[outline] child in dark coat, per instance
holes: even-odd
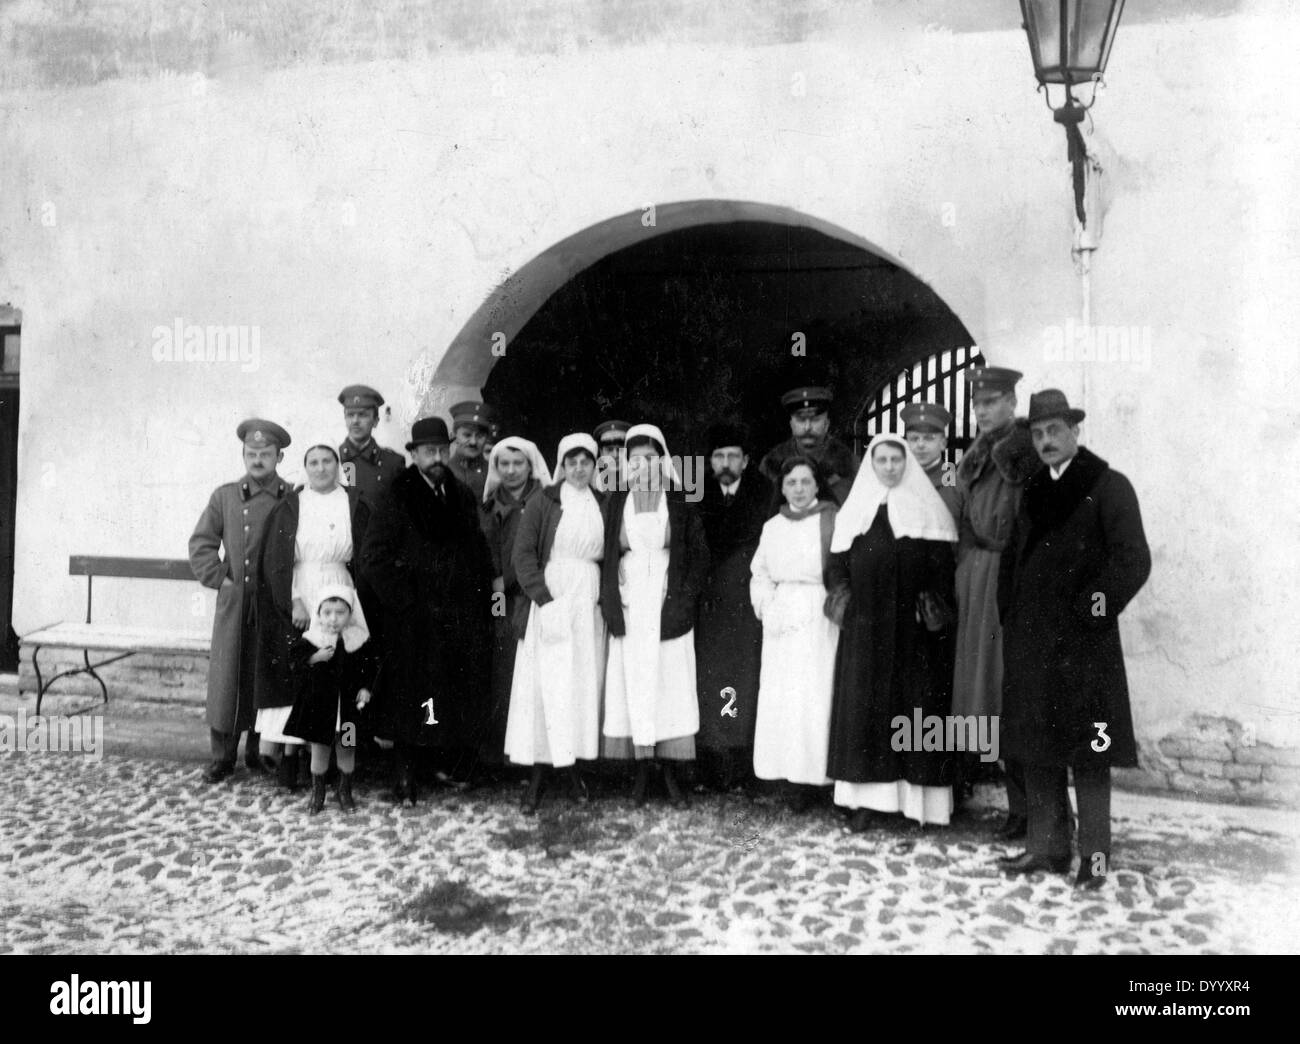
[[[357,596],[353,587],[329,584],[321,589],[313,623],[293,644],[290,651],[290,669],[295,681],[296,700],[285,727],[286,734],[301,738],[310,744],[313,789],[308,813],[313,815],[323,810],[331,748],[336,752],[339,775],[335,793],[343,812],[352,813],[355,809],[352,786],[359,712],[369,701],[377,665],[366,628],[352,619]]]

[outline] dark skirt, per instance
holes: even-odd
[[[950,712],[952,663],[947,632],[930,632],[917,618],[918,595],[926,590],[951,605],[953,548],[948,543],[908,538],[894,539],[883,503],[870,529],[855,540],[848,551],[832,556],[830,567],[832,582],[848,579],[850,594],[837,654],[828,771],[833,780],[859,783],[904,781],[923,786],[950,786],[959,758],[955,751],[923,751],[919,738],[902,750],[894,750],[895,717],[945,716]]]

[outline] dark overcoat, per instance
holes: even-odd
[[[285,726],[285,733],[313,743],[333,744],[338,734],[351,735],[353,743],[358,734],[361,715],[356,705],[358,691],[373,687],[377,664],[375,653],[368,640],[349,653],[340,639],[331,660],[314,664],[308,662],[319,648],[300,634],[289,649],[290,673],[294,689],[293,707]]]
[[[832,592],[847,582],[849,595],[837,652],[827,775],[834,780],[859,783],[904,781],[923,786],[949,786],[956,763],[952,752],[923,750],[917,737],[909,750],[893,750],[894,718],[901,715],[912,721],[917,709],[923,717],[948,715],[951,696],[951,662],[943,632],[930,632],[917,616],[918,596],[924,591],[950,605],[954,565],[953,544],[940,541],[893,537],[886,504],[882,503],[869,530],[856,538],[848,551],[830,555],[826,583]]]
[[[668,641],[688,634],[695,625],[698,598],[709,569],[709,552],[701,521],[694,505],[686,501],[683,490],[666,490],[669,519],[669,559],[666,591],[661,612],[660,641]],[[605,547],[601,579],[601,608],[610,636],[625,637],[626,629],[618,580],[619,566],[623,551],[620,542],[623,513],[630,491],[610,493],[605,516]]]
[[[289,650],[303,633],[292,622],[292,587],[300,506],[299,486],[280,501],[268,517],[262,544],[258,596],[258,614],[259,640],[257,648],[259,663],[255,701],[257,709],[287,706],[294,702],[294,688],[291,682]],[[347,567],[355,588],[358,582],[358,564],[369,517],[369,507],[360,490],[352,487],[342,487],[348,495],[353,556]],[[358,591],[362,607],[366,607],[367,599]],[[314,615],[316,607],[306,606],[309,615]]]
[[[375,732],[378,736],[413,745],[474,748],[482,742],[488,704],[488,654],[492,567],[473,495],[448,472],[445,479],[446,498],[441,501],[414,464],[397,477],[367,526],[361,559],[362,573],[377,597],[384,620],[385,650],[375,689]]]
[[[721,486],[715,478],[706,479],[699,511],[710,553],[710,567],[700,600],[695,636],[700,729],[696,737],[697,748],[716,750],[752,748],[755,730],[762,643],[762,625],[754,614],[749,592],[750,567],[772,504],[772,485],[755,468],[745,471],[731,504],[725,504]],[[720,713],[728,704],[736,713],[735,718]],[[723,689],[735,689],[735,698],[721,696]]]
[[[1004,638],[1004,682],[1001,743],[1004,756],[1032,765],[1061,766],[1098,758],[1118,767],[1138,765],[1118,617],[1150,575],[1151,562],[1136,495],[1129,481],[1090,451],[1082,447],[1059,479],[1054,481],[1045,467],[1027,481],[1010,546],[1002,556],[998,591]],[[1108,746],[1097,725],[1103,723]]]

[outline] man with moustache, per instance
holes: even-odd
[[[993,367],[971,367],[966,376],[979,435],[963,456],[957,470],[958,531],[959,537],[955,577],[957,620],[951,713],[955,716],[999,716],[1003,692],[1002,636],[997,607],[997,584],[1000,556],[1008,543],[1026,480],[1042,466],[1034,449],[1026,420],[1015,418],[1015,385],[1023,375],[1016,370]],[[1025,836],[1027,824],[1023,779],[1018,767],[1008,758],[1004,760],[1008,817],[995,833],[999,839],[1010,840]],[[979,768],[978,755],[967,754],[962,761],[963,782],[968,788]]]
[[[1138,766],[1118,617],[1150,576],[1151,562],[1136,495],[1128,479],[1077,442],[1084,411],[1071,408],[1064,393],[1052,388],[1031,396],[1028,420],[1033,443],[1045,466],[1026,482],[1020,509],[1000,567],[998,599],[1004,630],[1005,683],[1002,724],[1002,748],[1024,768],[1029,816],[1026,851],[1002,861],[1007,873],[1064,872],[1070,865],[1068,767],[1073,769],[1079,816],[1080,865],[1074,884],[1092,889],[1104,884],[1110,861],[1110,766]]]
[[[206,711],[213,760],[202,775],[205,783],[214,784],[233,774],[240,734],[246,731],[245,765],[255,773],[266,770],[258,751],[258,735],[253,729],[255,717],[255,691],[259,685],[271,687],[275,684],[265,660],[259,665],[256,606],[263,535],[270,512],[291,490],[276,472],[291,438],[282,426],[254,417],[239,424],[236,433],[241,442],[246,474],[242,479],[222,485],[214,491],[190,538],[188,549],[192,571],[202,585],[218,590],[211,645]]]
[[[935,489],[956,520],[959,510],[959,504],[954,471],[946,467],[944,457],[948,441],[947,436],[950,414],[941,404],[928,402],[907,404],[898,415],[904,426],[905,438],[917,461],[925,471]]]
[[[342,475],[347,485],[356,487],[372,509],[376,505],[391,482],[407,466],[404,457],[395,451],[381,445],[373,438],[373,432],[379,421],[379,407],[385,403],[379,392],[365,385],[356,384],[345,387],[337,398],[343,406],[347,437],[338,447]],[[361,604],[365,605],[364,591]]]
[[[481,500],[487,477],[488,469],[484,447],[490,438],[496,414],[483,402],[465,401],[451,406],[452,430],[455,440],[447,465],[460,483],[468,487],[476,503]]]
[[[709,429],[707,444],[712,475],[705,482],[699,511],[710,553],[710,570],[700,597],[695,636],[700,725],[696,740],[697,757],[704,780],[724,791],[752,779],[753,749],[761,659],[762,625],[754,615],[749,593],[750,565],[773,502],[772,486],[760,473],[748,471],[749,434],[737,424],[719,424]]]
[[[802,386],[789,390],[780,399],[789,414],[791,438],[769,450],[760,463],[760,472],[774,487],[779,479],[781,466],[787,458],[796,455],[806,455],[817,461],[827,477],[830,488],[838,503],[843,503],[857,474],[858,463],[850,448],[829,434],[830,427],[829,408],[834,398],[829,388],[821,386]]]
[[[376,687],[376,735],[394,741],[397,773],[396,801],[417,801],[414,756],[418,747],[436,748],[440,755],[440,778],[463,784],[468,783],[486,722],[492,566],[474,494],[456,478],[449,464],[451,446],[446,424],[438,417],[417,420],[406,448],[414,463],[397,476],[369,523],[361,556],[361,570],[377,597],[384,621],[387,651]]]

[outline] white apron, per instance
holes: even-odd
[[[513,763],[522,765],[545,764],[567,768],[578,759],[593,760],[599,756],[600,710],[604,676],[605,629],[598,605],[604,526],[597,501],[588,491],[574,491],[567,485],[561,487],[562,512],[543,577],[554,600],[543,606],[531,604],[525,638],[518,644],[506,730],[505,755]]]
[[[667,495],[663,495],[655,512],[636,513],[632,495],[626,499],[623,517],[629,547],[619,562],[619,589],[625,624],[625,636],[609,638],[604,735],[611,738],[631,738],[635,746],[648,747],[659,741],[696,735],[699,725],[693,630],[670,641],[660,641],[661,610],[666,592],[669,557]]]
[[[355,586],[346,566],[353,557],[349,500],[342,486],[323,494],[307,488],[299,493],[299,519],[295,542],[295,557],[291,585],[291,598],[302,600],[310,616],[316,616],[318,592],[327,585]],[[284,735],[282,730],[293,707],[286,706],[259,710],[255,720],[261,742],[301,744],[303,740]],[[366,627],[364,611],[358,596],[355,601],[351,620]]]

